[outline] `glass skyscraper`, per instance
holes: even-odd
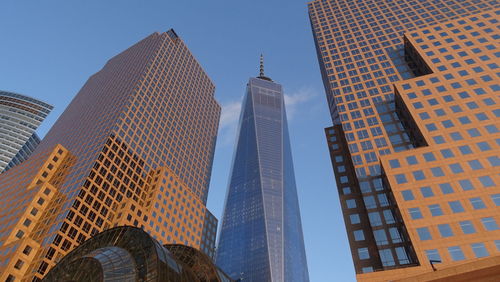
[[[308,281],[308,273],[295,180],[282,87],[263,74],[263,66],[261,57],[261,74],[256,78],[250,78],[242,106],[235,152],[233,161],[216,259],[217,264],[233,278],[241,278],[245,281]]]
[[[438,270],[457,266],[452,272],[461,273],[460,264],[500,254],[498,207],[500,203],[498,165],[499,137],[498,82],[499,2],[478,0],[448,1],[420,0],[316,0],[308,4],[310,18],[320,67],[333,125],[325,129],[353,259],[358,280],[371,281],[395,280],[434,272],[430,261],[441,261],[434,268]],[[426,282],[430,277],[416,279]]]
[[[23,95],[4,91],[0,91],[0,172],[5,171],[27,159],[41,141],[35,131],[53,108],[52,106],[36,99]]]

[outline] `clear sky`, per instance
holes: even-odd
[[[100,69],[108,59],[155,31],[165,31],[173,27],[187,45],[216,85],[216,97],[223,108],[210,189],[208,207],[217,217],[221,218],[233,150],[236,125],[239,116],[240,104],[249,77],[258,75],[259,54],[265,54],[265,74],[284,86],[286,97],[292,147],[310,277],[313,282],[332,281],[355,281],[355,276],[323,129],[331,124],[316,55],[305,1],[293,0],[272,1],[268,0],[241,1],[235,0],[130,1],[126,0],[43,1],[5,0],[0,3],[0,89],[28,95],[52,104],[56,107],[40,128],[39,133],[43,136],[89,77]]]

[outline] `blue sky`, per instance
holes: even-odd
[[[39,132],[44,135],[92,73],[97,72],[108,59],[155,31],[165,31],[173,27],[186,43],[216,85],[216,97],[223,109],[212,175],[208,207],[217,217],[221,218],[241,101],[249,77],[258,75],[259,54],[264,53],[266,75],[284,86],[286,97],[292,147],[309,269],[311,281],[354,281],[355,276],[325,139],[323,129],[331,124],[315,51],[305,2],[296,0],[280,1],[220,1],[216,0],[150,1],[107,0],[103,1],[25,1],[8,0],[0,2],[0,89],[24,94],[46,101],[56,107],[40,128]]]

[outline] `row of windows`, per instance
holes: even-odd
[[[480,242],[474,243],[469,245],[469,246],[474,254],[475,258],[480,258],[489,256],[490,254],[484,243]],[[465,260],[466,258],[463,252],[462,247],[458,246],[452,246],[447,248],[448,253],[452,261],[458,261]],[[438,261],[442,261],[441,255],[437,249],[430,249],[425,251],[426,255],[429,260]],[[496,247],[497,251],[500,251],[500,240],[495,240],[494,243]]]
[[[468,198],[471,207],[476,210],[486,209],[486,205],[480,197]],[[459,213],[466,212],[460,200],[450,201],[449,200],[448,205],[453,213]],[[434,216],[440,216],[444,214],[442,209],[439,204],[433,204],[427,206],[431,215]],[[408,210],[409,214],[412,219],[419,219],[423,218],[421,210],[418,206],[414,208],[409,208]],[[495,206],[500,206],[500,194],[494,194],[490,196]]]
[[[491,231],[500,230],[496,221],[493,217],[485,217],[480,220],[483,226],[486,231]],[[421,227],[416,229],[418,236],[421,241],[425,241],[434,239],[438,238],[433,238],[432,234],[429,229],[429,227]],[[449,224],[439,224],[437,227],[441,238],[444,238],[454,236],[454,234]],[[476,229],[471,221],[462,221],[459,222],[461,230],[465,234],[472,234],[476,232]]]

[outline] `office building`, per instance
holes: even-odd
[[[26,160],[40,142],[40,140],[35,131],[53,108],[52,106],[40,101],[24,95],[4,91],[0,91],[0,117],[1,121],[0,126],[0,172],[5,171],[18,164]]]
[[[499,209],[499,149],[498,74],[498,1],[336,1],[314,1],[309,3],[309,13],[333,126],[325,129],[357,277],[361,281],[382,281],[423,277],[434,271],[465,277],[469,271],[481,272],[482,260],[493,259],[500,254]]]
[[[102,232],[86,241],[68,254],[53,268],[47,274],[42,281],[52,282],[65,281],[86,282],[119,281],[127,282],[144,281],[160,282],[167,281],[190,282],[202,282],[206,281],[221,282],[233,282],[225,273],[215,266],[212,260],[205,254],[194,248],[177,244],[170,244],[162,245],[141,229],[134,227],[127,226],[125,227],[116,227]]]
[[[161,244],[181,244],[199,249],[203,245],[210,250],[212,238],[202,234],[213,234],[215,228],[212,218],[209,232],[203,230],[207,216],[206,203],[220,111],[220,107],[214,97],[214,85],[184,43],[173,30],[162,33],[154,33],[109,60],[101,70],[91,76],[28,160],[4,173],[0,177],[0,280],[11,279],[39,280],[65,255],[81,243],[102,231],[116,226],[129,225],[142,228]]]
[[[243,281],[309,281],[295,180],[282,86],[264,75],[261,57],[261,70],[258,78],[250,78],[248,83],[240,117],[237,139],[217,251],[216,261],[218,266],[234,279],[243,279]]]

